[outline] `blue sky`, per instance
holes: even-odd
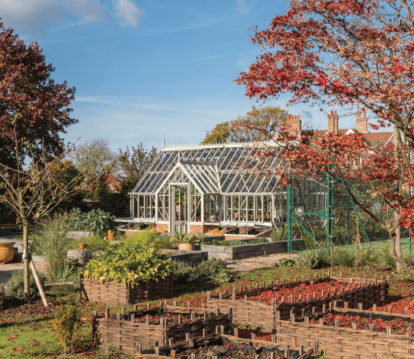
[[[257,25],[260,29],[268,27],[273,17],[284,12],[289,3],[281,0],[56,0],[0,0],[0,14],[5,26],[14,28],[19,36],[27,42],[37,41],[43,49],[48,63],[52,63],[56,70],[53,76],[57,82],[68,81],[68,86],[76,86],[76,100],[72,105],[74,117],[80,122],[69,128],[65,140],[70,141],[100,137],[107,139],[114,150],[142,142],[147,147],[154,146],[160,149],[164,135],[167,145],[199,143],[215,124],[234,119],[250,110],[252,105],[257,105],[256,100],[249,100],[244,94],[245,88],[233,82],[241,71],[246,70],[260,53],[259,47],[252,44],[248,38],[250,28]],[[309,122],[316,128],[327,128],[326,116],[317,109],[304,104],[287,108],[291,114],[301,115],[302,123]],[[287,95],[267,104],[286,108]],[[355,125],[354,119],[340,119],[340,129]]]

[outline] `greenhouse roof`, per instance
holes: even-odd
[[[176,169],[180,168],[193,183],[204,193],[247,193],[273,193],[280,177],[275,172],[281,161],[276,157],[271,157],[261,160],[256,156],[263,146],[278,147],[276,143],[239,143],[164,147],[132,192],[136,194],[154,194],[167,182]]]

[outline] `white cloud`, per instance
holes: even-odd
[[[246,15],[250,13],[251,9],[245,2],[245,0],[236,0],[238,5],[237,4],[236,11],[242,14]]]
[[[115,16],[121,18],[121,25],[126,26],[136,26],[140,22],[144,12],[140,9],[130,0],[117,0],[113,2],[115,10]]]
[[[67,0],[60,3],[73,14],[81,17],[84,23],[91,22],[101,21],[105,19],[105,14],[106,10],[98,1],[94,0],[73,0],[67,1]]]
[[[46,32],[42,25],[45,23],[55,23],[62,19],[63,15],[60,11],[58,3],[54,0],[0,0],[0,15],[4,23],[4,27],[11,27],[19,31],[31,31],[35,33],[35,35],[44,36]]]

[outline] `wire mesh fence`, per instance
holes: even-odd
[[[349,194],[351,192],[380,219],[382,223],[389,224],[393,219],[393,211],[385,210],[386,204],[378,197],[372,194],[370,185],[362,181],[350,181],[337,183],[328,176],[314,177],[292,179],[292,183],[288,188],[288,250],[292,252],[318,248],[327,248],[331,246],[355,246],[355,244],[375,246],[382,244],[389,239],[388,233],[381,225],[366,213],[357,207]],[[409,230],[401,228],[402,245],[403,251],[411,251],[411,243]]]

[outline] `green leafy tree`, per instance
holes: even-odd
[[[238,116],[238,118],[229,122],[218,123],[213,130],[206,133],[206,137],[201,144],[209,144],[221,142],[251,142],[268,141],[268,135],[276,132],[280,123],[286,120],[288,113],[277,106],[275,107],[271,106],[259,107],[252,106],[252,109],[243,116]]]
[[[80,171],[87,170],[95,172],[101,171],[103,169],[112,166],[112,171],[116,171],[117,158],[116,154],[110,149],[109,143],[106,139],[100,138],[93,139],[87,140],[82,143],[78,144],[75,149],[70,155],[69,157],[72,161],[75,167]]]
[[[119,149],[120,159],[120,167],[123,174],[127,181],[133,183],[134,186],[144,174],[148,168],[156,158],[158,154],[157,148],[153,147],[149,150],[144,147],[141,142],[136,148],[131,145],[131,151],[128,146],[125,152]]]

